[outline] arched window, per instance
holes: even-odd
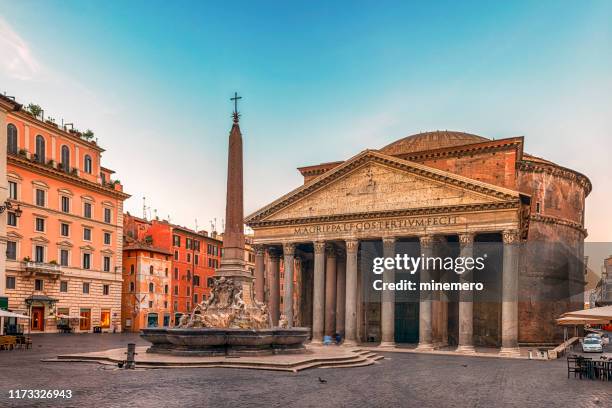
[[[69,146],[63,145],[61,149],[61,166],[64,171],[68,172],[70,169],[70,151],[68,147]]]
[[[35,154],[36,152],[37,161],[41,163],[45,163],[45,140],[43,136],[37,134],[36,139],[36,149]]]
[[[92,161],[91,156],[87,155],[85,155],[84,162],[84,171],[89,174],[93,173],[92,172]]]
[[[8,124],[7,129],[7,152],[10,154],[17,154],[18,150],[17,132],[17,128],[12,124]]]

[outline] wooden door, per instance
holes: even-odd
[[[44,307],[32,307],[31,314],[31,329],[35,331],[43,331],[44,329]]]
[[[80,321],[79,328],[82,331],[88,331],[90,330],[91,322],[91,311],[88,309],[82,309],[80,312],[80,317],[81,317]]]

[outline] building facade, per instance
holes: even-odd
[[[139,332],[142,328],[170,326],[172,318],[171,277],[170,273],[172,265],[171,259],[172,252],[140,242],[126,242],[123,251],[123,280],[122,303],[122,326],[125,331]]]
[[[72,327],[75,331],[88,332],[97,327],[104,331],[121,331],[121,280],[123,229],[123,201],[130,196],[123,192],[121,183],[111,180],[113,172],[101,166],[102,148],[95,143],[82,137],[78,132],[65,130],[50,122],[43,122],[22,108],[7,113],[3,130],[7,136],[7,172],[6,176],[9,198],[14,208],[6,211],[6,252],[6,275],[3,280],[10,309],[31,316],[31,332],[55,332],[64,327]],[[20,212],[14,209],[19,205]]]
[[[290,321],[299,313],[303,325],[312,327],[314,342],[337,332],[345,334],[347,342],[374,341],[391,346],[399,342],[418,343],[423,350],[454,344],[462,351],[471,352],[475,345],[500,346],[503,353],[516,353],[519,344],[549,344],[563,338],[554,321],[561,313],[581,308],[584,285],[584,268],[566,266],[583,259],[585,197],[592,191],[590,181],[582,174],[523,152],[523,137],[494,140],[462,132],[437,131],[408,136],[378,150],[366,150],[347,160],[299,168],[304,184],[247,217],[245,222],[254,230],[255,258],[255,287],[258,298],[265,298],[272,312],[278,310],[281,296],[298,296],[295,308],[282,308]],[[371,244],[378,245],[385,256],[394,256],[397,247],[410,244],[416,247],[416,256],[474,257],[486,243],[498,261],[487,270],[487,276],[472,275],[471,280],[490,279],[499,295],[499,301],[480,300],[475,292],[468,297],[448,301],[448,293],[438,292],[431,298],[402,302],[396,301],[394,292],[384,291],[376,300],[366,296],[373,279],[372,272],[364,269],[362,249]],[[435,278],[440,272],[421,268],[417,275],[423,283]],[[284,280],[299,281],[299,285],[279,285],[281,257],[284,261]],[[394,281],[394,274],[384,274],[386,280]]]
[[[137,242],[141,245],[151,245],[170,254],[170,307],[172,315],[169,323],[174,326],[183,314],[191,312],[194,306],[204,300],[210,293],[210,280],[220,263],[222,247],[222,241],[216,238],[216,233],[210,235],[205,231],[197,231],[161,220],[146,220],[127,214],[124,217],[126,240],[132,240]]]

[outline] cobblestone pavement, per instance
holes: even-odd
[[[544,361],[512,360],[424,355],[405,353],[387,353],[381,363],[369,367],[345,369],[313,369],[294,374],[255,370],[229,369],[165,369],[128,371],[89,363],[41,363],[40,358],[51,358],[63,353],[92,351],[126,346],[128,342],[146,345],[137,336],[125,334],[89,334],[85,335],[50,335],[34,336],[34,349],[26,351],[0,352],[0,407],[164,407],[332,407],[542,407],[612,407],[612,383],[567,378],[566,360]],[[9,399],[9,389],[71,389],[74,395],[71,400],[39,401]],[[319,377],[328,383],[320,383]]]

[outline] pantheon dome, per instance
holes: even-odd
[[[442,131],[433,131],[420,133],[408,136],[398,140],[380,149],[380,152],[390,155],[400,155],[408,153],[452,147],[484,142],[491,140],[484,137],[468,133],[444,130]]]

